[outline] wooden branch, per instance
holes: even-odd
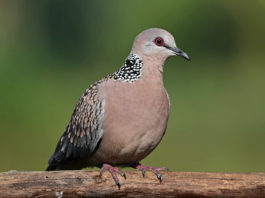
[[[161,185],[155,175],[151,173],[147,173],[144,179],[140,172],[132,171],[126,171],[127,177],[127,181],[120,177],[121,189],[118,189],[109,173],[105,172],[101,179],[99,176],[99,171],[91,171],[83,170],[81,171],[67,171],[45,172],[22,172],[12,171],[0,173],[0,197],[10,198],[11,197],[33,197],[37,198],[48,197],[55,197],[59,198],[72,197],[162,197],[220,197],[265,197],[265,173],[246,173],[238,174],[222,173],[170,172],[163,172],[163,181]]]

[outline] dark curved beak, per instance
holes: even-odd
[[[191,60],[187,54],[188,53],[186,53],[182,50],[176,47],[172,47],[164,46],[167,48],[174,52],[174,53],[176,56],[180,56],[184,58],[185,59],[190,61]]]

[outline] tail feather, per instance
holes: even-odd
[[[53,171],[57,170],[56,166],[49,165],[46,169],[46,171]]]

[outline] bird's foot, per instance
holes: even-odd
[[[119,189],[120,189],[121,186],[118,178],[116,173],[117,173],[124,177],[125,180],[126,178],[126,174],[118,168],[116,167],[114,167],[108,164],[104,163],[101,168],[100,171],[100,177],[101,177],[104,171],[109,171],[111,174],[115,182]]]
[[[139,163],[137,164],[132,165],[133,168],[142,172],[143,177],[145,176],[145,172],[147,171],[151,171],[156,175],[160,182],[161,183],[162,183],[163,177],[161,173],[159,172],[163,170],[167,170],[167,168],[166,167],[156,168],[150,166],[146,166]]]

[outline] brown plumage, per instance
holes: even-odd
[[[126,176],[123,172],[114,166],[130,166],[142,171],[149,170],[153,171],[161,181],[162,177],[158,169],[142,165],[139,162],[149,154],[160,142],[165,132],[167,124],[170,106],[169,99],[163,84],[163,68],[165,60],[170,56],[179,55],[189,60],[188,55],[184,52],[177,48],[173,36],[165,30],[154,28],[143,32],[136,37],[132,50],[121,69],[97,82],[90,86],[80,98],[78,103],[75,108],[70,121],[58,143],[54,154],[51,156],[47,170],[79,169],[89,166],[96,166],[101,167],[101,174],[105,169],[111,172],[117,185],[120,186],[116,173]]]

